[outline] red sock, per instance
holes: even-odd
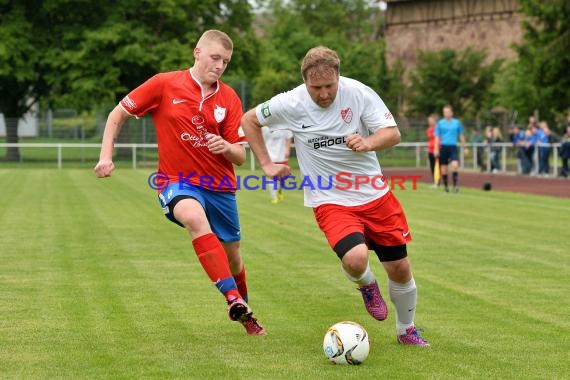
[[[211,281],[213,281],[223,295],[229,300],[240,296],[236,285],[230,270],[228,260],[225,251],[216,236],[212,233],[208,233],[197,238],[192,241],[193,246],[197,256],[201,264]]]
[[[242,297],[247,303],[248,299],[248,293],[246,279],[246,274],[245,265],[243,265],[242,269],[238,274],[233,276],[237,285],[238,290]]]

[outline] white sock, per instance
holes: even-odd
[[[277,190],[273,189],[273,186],[272,188],[270,184],[268,189],[270,194],[271,201],[272,200],[276,200],[277,198]]]
[[[373,273],[372,273],[370,269],[369,262],[364,272],[360,277],[356,278],[352,276],[347,272],[346,271],[342,265],[341,263],[341,266],[342,270],[347,279],[359,285],[368,285],[375,281],[375,277]]]
[[[417,301],[417,288],[413,278],[408,282],[403,284],[388,280],[388,287],[391,300],[395,306],[397,315],[396,322],[397,334],[400,335],[405,334],[406,329],[414,325],[414,320]]]

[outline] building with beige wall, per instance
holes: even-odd
[[[523,32],[521,26],[521,16],[518,10],[518,0],[387,0],[385,37],[387,46],[386,55],[388,65],[393,65],[397,60],[401,60],[407,69],[415,67],[417,63],[417,51],[435,51],[447,48],[462,50],[468,47],[478,50],[486,50],[488,55],[487,59],[491,61],[497,58],[515,59],[516,54],[511,45],[522,42]]]

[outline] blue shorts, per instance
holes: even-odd
[[[211,228],[213,232],[221,242],[231,242],[240,241],[241,236],[239,219],[237,209],[236,194],[232,192],[220,192],[208,190],[182,182],[176,182],[169,185],[158,195],[160,204],[166,217],[171,221],[183,227],[181,223],[176,220],[169,205],[173,199],[179,196],[196,199],[204,209]]]
[[[442,145],[440,151],[439,162],[440,160],[440,165],[448,165],[449,162],[454,161],[458,161],[458,147],[455,145]]]

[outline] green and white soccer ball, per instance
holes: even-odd
[[[356,323],[348,321],[344,321],[335,324],[328,329],[325,335],[323,343],[323,349],[329,361],[336,364],[342,364],[359,365],[368,357],[370,344],[367,331],[362,326]]]

